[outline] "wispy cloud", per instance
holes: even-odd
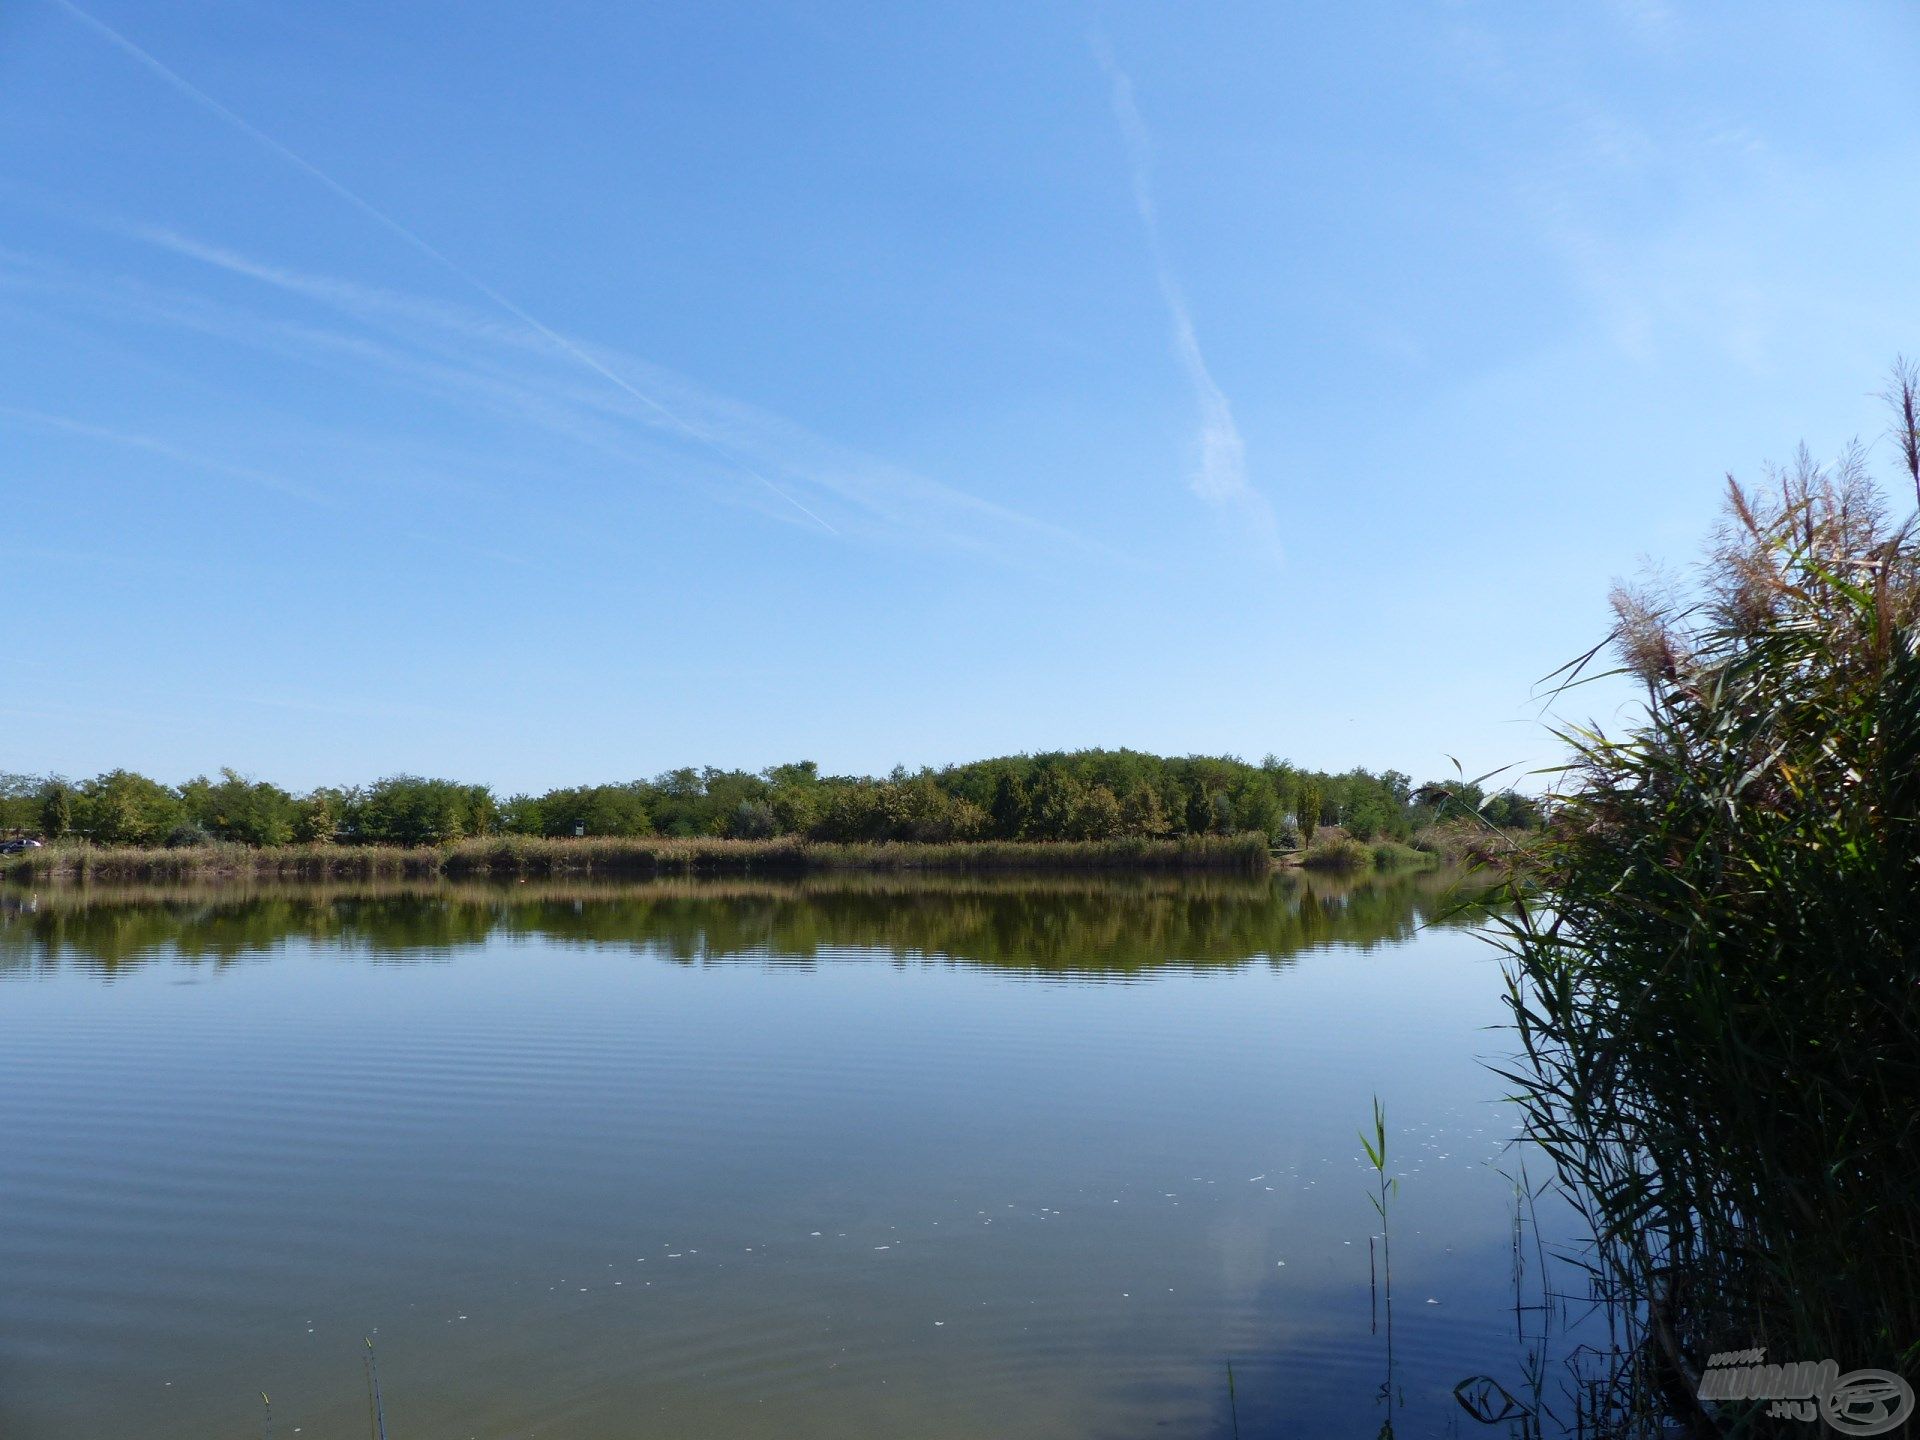
[[[1105,546],[933,480],[834,447],[777,418],[707,392],[627,356],[577,338],[548,323],[320,165],[285,144],[73,0],[53,0],[68,15],[182,97],[320,186],[485,302],[486,314],[333,277],[305,274],[160,228],[120,224],[122,235],[328,308],[354,322],[345,334],[225,306],[129,281],[121,288],[144,289],[144,318],[182,324],[286,354],[308,354],[339,364],[345,354],[381,366],[393,380],[502,410],[612,452],[629,452],[638,433],[656,447],[671,435],[684,452],[674,470],[682,482],[706,485],[740,504],[739,481],[760,492],[763,513],[770,505],[836,536],[848,527],[945,543],[1003,561],[1024,542],[1114,556]],[[357,332],[372,328],[399,342],[382,345]]]
[[[1612,0],[1590,19],[1593,33],[1578,51],[1533,42],[1477,20],[1460,20],[1447,32],[1450,75],[1479,108],[1502,115],[1516,138],[1502,150],[1515,240],[1531,236],[1562,270],[1571,290],[1587,307],[1596,331],[1624,360],[1650,367],[1671,359],[1677,346],[1708,345],[1727,360],[1760,374],[1783,338],[1798,332],[1793,310],[1809,302],[1828,303],[1826,290],[1778,281],[1764,272],[1780,236],[1812,209],[1809,176],[1795,172],[1744,112],[1727,109],[1711,88],[1668,85],[1669,72],[1694,44],[1687,15],[1655,0]],[[1660,104],[1627,103],[1592,78],[1592,47],[1625,43],[1609,73],[1634,64],[1660,79]]]
[[[656,400],[629,383],[624,377],[600,363],[593,355],[429,242],[421,234],[392,216],[310,160],[274,138],[120,32],[68,0],[54,1],[97,35],[125,53],[180,94],[303,173],[510,316],[607,382],[644,404],[660,409],[668,421],[676,418]],[[733,457],[721,456],[828,532],[837,533],[832,525],[771,479]]]
[[[0,403],[0,419],[50,430],[152,455],[201,471],[286,494],[313,503],[325,503],[324,498],[316,491],[255,467],[234,465],[186,450],[158,437],[91,424],[62,415]]]
[[[1066,529],[828,440],[784,418],[712,391],[632,355],[576,339],[560,351],[541,334],[471,307],[270,262],[166,228],[115,221],[100,228],[244,283],[217,293],[133,276],[74,271],[70,265],[0,248],[0,290],[118,327],[133,322],[189,331],[366,385],[400,388],[565,447],[582,447],[613,463],[583,468],[554,453],[555,484],[593,484],[592,478],[644,474],[651,483],[703,486],[714,497],[796,525],[811,523],[763,488],[740,483],[753,471],[768,476],[847,537],[961,551],[995,564],[1023,565],[1029,557],[1071,555],[1125,562],[1109,548]],[[601,367],[624,377],[618,388],[596,382]],[[573,362],[573,348],[593,356],[591,372]]]
[[[1110,82],[1112,107],[1125,146],[1135,202],[1169,318],[1174,357],[1191,386],[1198,409],[1197,462],[1188,484],[1202,500],[1249,526],[1262,544],[1278,551],[1277,525],[1270,505],[1248,476],[1244,441],[1227,398],[1215,380],[1201,350],[1188,301],[1165,252],[1153,184],[1151,138],[1139,110],[1130,76],[1119,67],[1103,37],[1094,37],[1094,52]]]

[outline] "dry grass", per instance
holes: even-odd
[[[1321,827],[1313,842],[1300,857],[1300,864],[1306,868],[1348,871],[1372,868],[1376,862],[1373,847],[1352,837],[1336,827]]]
[[[1539,831],[1497,829],[1476,817],[1447,820],[1421,828],[1409,839],[1410,848],[1433,856],[1441,865],[1459,868],[1485,866],[1500,870],[1525,869],[1529,855],[1540,839]]]
[[[556,876],[639,878],[676,875],[798,874],[824,870],[973,872],[1124,871],[1197,871],[1265,873],[1271,863],[1264,835],[1070,842],[992,842],[837,844],[794,839],[588,839],[505,836],[470,839],[439,847],[300,845],[260,848],[223,844],[167,849],[56,845],[12,859],[3,872],[8,880],[51,883],[171,883],[233,879],[336,880],[547,877]]]

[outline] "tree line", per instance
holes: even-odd
[[[84,780],[0,773],[0,829],[114,845],[341,843],[427,845],[484,835],[804,837],[824,841],[1075,840],[1263,832],[1283,843],[1310,842],[1317,827],[1337,824],[1359,839],[1400,839],[1450,816],[1476,812],[1498,826],[1528,828],[1539,821],[1535,800],[1509,790],[1491,794],[1460,780],[1417,785],[1400,771],[1315,773],[1270,756],[1256,765],[1233,757],[1166,757],[1128,750],[1090,750],[1001,757],[880,777],[823,775],[811,760],[774,766],[760,772],[684,767],[648,779],[501,796],[485,785],[399,774],[361,786],[316,788],[303,794],[226,769],[174,787],[122,768]]]

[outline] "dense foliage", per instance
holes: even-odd
[[[1682,1373],[1716,1351],[1766,1346],[1768,1359],[1836,1357],[1842,1370],[1875,1365],[1920,1378],[1920,563],[1911,521],[1895,527],[1854,454],[1828,470],[1803,459],[1763,495],[1732,490],[1729,519],[1697,586],[1678,596],[1619,592],[1617,641],[1648,695],[1642,721],[1625,736],[1575,733],[1576,768],[1536,857],[1548,899],[1521,907],[1513,934],[1513,994],[1533,1134],[1550,1148],[1572,1193],[1591,1210],[1603,1257],[1649,1327],[1656,1372]]]
[[[1054,841],[1263,833],[1278,839],[1310,838],[1318,825],[1339,825],[1359,840],[1402,840],[1425,825],[1476,808],[1500,825],[1528,827],[1537,819],[1533,800],[1507,791],[1490,797],[1471,785],[1415,786],[1404,773],[1355,770],[1337,776],[1307,772],[1271,757],[1257,765],[1226,757],[1163,757],[1123,750],[1011,756],[884,777],[823,776],[812,761],[759,771],[681,768],[647,780],[563,788],[499,799],[485,786],[401,774],[362,787],[317,789],[303,796],[229,770],[175,787],[120,769],[77,783],[56,777],[0,775],[0,829],[119,845],[184,845],[213,840],[260,846],[337,841],[415,846],[489,835],[759,838],[797,836],[826,842],[1008,840]]]

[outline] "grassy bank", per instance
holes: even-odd
[[[1381,837],[1365,841],[1336,826],[1320,827],[1310,845],[1290,858],[1287,863],[1311,869],[1340,872],[1383,871],[1431,867],[1462,869],[1482,867],[1504,872],[1520,864],[1537,835],[1531,831],[1500,829],[1470,818],[1427,827],[1415,832],[1408,842]]]
[[[822,843],[790,838],[761,840],[649,838],[625,839],[514,837],[476,838],[438,847],[303,845],[261,847],[221,844],[171,848],[100,847],[85,844],[55,845],[10,859],[1,873],[11,881],[62,884],[141,884],[235,879],[336,880],[570,877],[640,878],[683,875],[801,874],[822,871],[1038,872],[1091,871],[1266,873],[1272,863],[1265,836],[1256,834],[1083,842]]]

